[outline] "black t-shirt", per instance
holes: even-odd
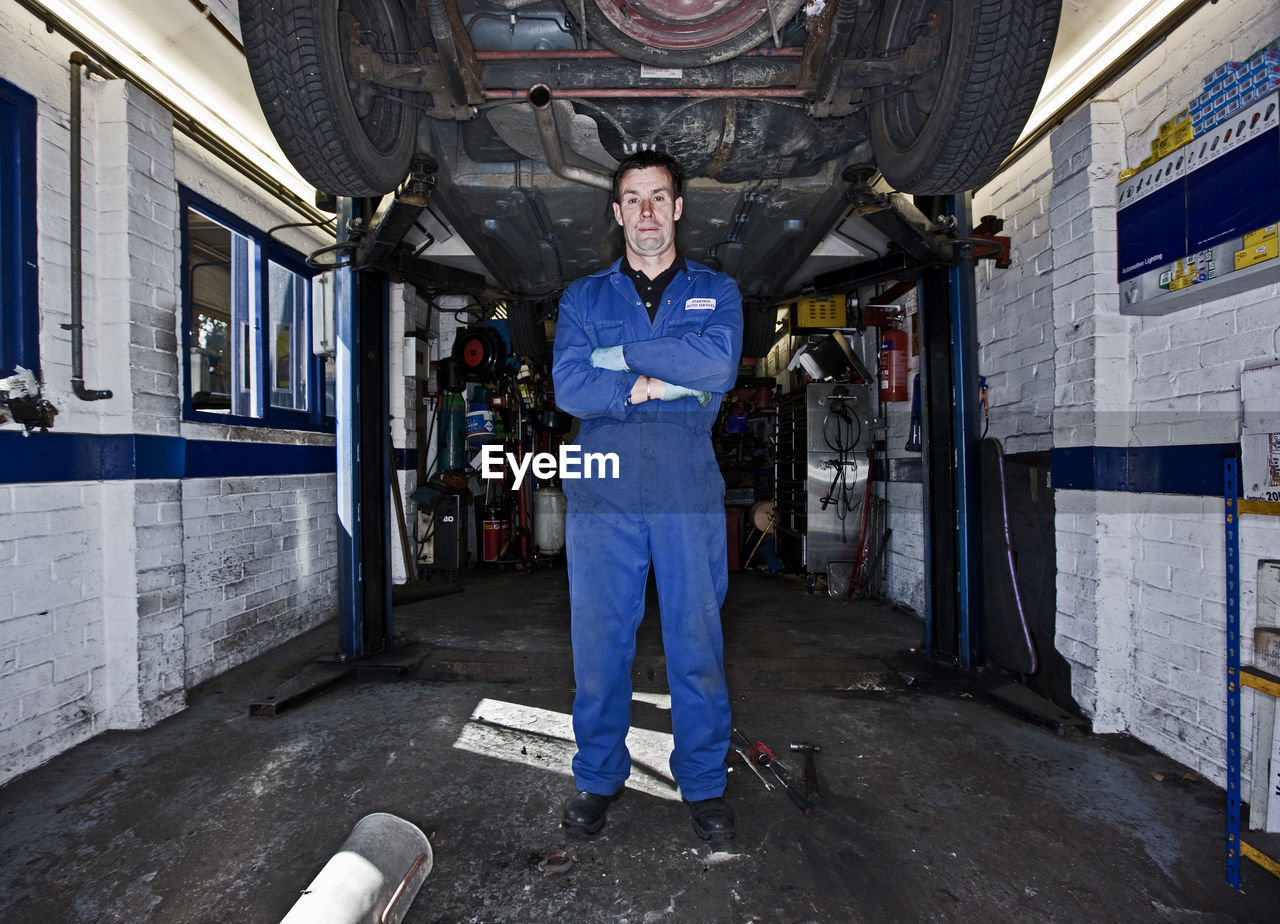
[[[654,279],[650,280],[643,271],[632,268],[624,254],[619,268],[634,282],[638,294],[648,312],[651,322],[655,319],[662,296],[677,274],[687,268],[683,257],[678,254],[671,266]]]

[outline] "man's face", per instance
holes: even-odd
[[[620,202],[613,203],[615,218],[623,230],[628,252],[644,258],[655,258],[674,250],[675,224],[682,214],[683,199],[674,195],[670,173],[663,167],[648,167],[626,171],[619,184]]]

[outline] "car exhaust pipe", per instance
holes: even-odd
[[[337,853],[324,865],[280,924],[361,924],[372,921],[388,924],[400,924],[433,865],[433,853],[429,840],[418,827],[405,820],[386,813],[374,813],[361,818]]]
[[[568,180],[612,192],[613,186],[612,175],[602,172],[567,164],[557,127],[551,89],[544,84],[536,84],[527,92],[527,98],[533,109],[548,167],[557,175]]]

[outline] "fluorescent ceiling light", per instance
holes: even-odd
[[[138,76],[183,112],[242,153],[245,157],[305,201],[312,201],[316,190],[294,170],[277,145],[255,96],[244,55],[194,4],[169,0],[42,0],[45,6]],[[219,19],[225,27],[233,30],[236,24]]]
[[[1091,18],[1101,12],[1096,6],[1118,8],[1098,25],[1066,21],[1068,46],[1062,49],[1062,61],[1056,54],[1036,104],[1019,140],[1029,137],[1069,101],[1134,47],[1166,18],[1183,4],[1186,0],[1130,0],[1124,3],[1083,4],[1077,11],[1078,16]],[[1076,39],[1081,43],[1073,48]]]

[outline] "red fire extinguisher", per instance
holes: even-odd
[[[900,329],[892,328],[884,331],[882,336],[879,393],[881,402],[894,402],[907,400],[907,357],[908,341],[907,334]]]

